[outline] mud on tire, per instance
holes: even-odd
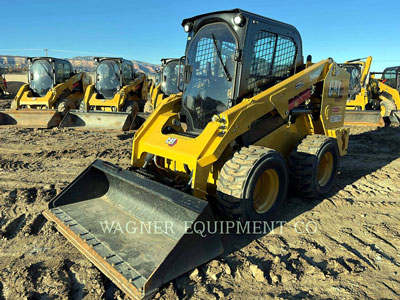
[[[86,100],[82,99],[79,104],[79,110],[82,111],[86,111],[86,106],[85,101]]]
[[[290,184],[295,190],[297,194],[305,198],[317,198],[325,195],[332,189],[337,175],[340,158],[336,139],[323,135],[308,135],[300,142],[295,150],[291,154],[289,158],[289,164]]]
[[[57,111],[63,114],[67,113],[69,110],[77,108],[75,106],[74,100],[73,102],[71,99],[65,98],[66,99],[61,99],[57,101],[56,105]]]
[[[154,111],[154,108],[150,100],[147,100],[144,107],[144,112],[150,114]]]
[[[13,109],[18,109],[17,101],[13,100],[10,105],[10,108]]]
[[[134,119],[139,111],[139,106],[138,101],[126,101],[123,108],[124,111],[131,114],[133,119]]]
[[[271,149],[259,146],[251,146],[249,147],[244,147],[239,151],[234,154],[232,158],[225,163],[220,173],[217,185],[217,203],[219,208],[224,215],[234,220],[247,221],[269,221],[275,216],[284,200],[286,199],[288,186],[288,172],[286,162],[279,152]]]

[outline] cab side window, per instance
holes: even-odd
[[[297,50],[296,45],[292,38],[263,30],[260,30],[256,36],[252,55],[248,85],[248,89],[252,91],[256,94],[265,89],[291,76],[294,72]]]
[[[396,69],[392,68],[393,69],[389,69],[385,70],[383,75],[382,78],[385,82],[385,84],[386,84],[393,88],[396,88],[397,83],[396,80]]]
[[[62,62],[57,62],[56,65],[56,74],[57,82],[58,84],[63,82],[65,81],[64,76],[64,66]]]
[[[133,70],[132,65],[126,63],[126,64],[123,65],[123,75],[124,83],[127,84],[134,79],[134,74]]]
[[[64,64],[64,76],[65,80],[70,78],[71,77],[72,69],[70,65],[68,64]]]
[[[348,94],[349,98],[350,99],[354,100],[356,96],[361,90],[361,86],[360,82],[361,76],[360,70],[357,67],[353,66],[344,66],[344,69],[350,74],[350,78]]]

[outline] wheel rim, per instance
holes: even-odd
[[[324,153],[320,160],[318,167],[317,177],[318,183],[321,187],[322,186],[326,185],[331,177],[333,170],[333,164],[334,166],[333,160],[333,156],[331,152],[328,152]]]
[[[266,212],[272,207],[276,200],[278,195],[279,189],[279,177],[277,173],[274,169],[268,169],[262,173],[257,182],[254,189],[253,196],[253,205],[257,213],[261,214]]]

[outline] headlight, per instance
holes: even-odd
[[[186,23],[184,26],[184,31],[187,33],[191,31],[192,29],[192,24],[190,23]]]
[[[238,26],[243,26],[245,23],[245,17],[244,19],[243,15],[239,14],[237,15],[233,18],[233,23]]]

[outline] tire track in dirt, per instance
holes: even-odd
[[[12,239],[16,236],[25,224],[26,218],[25,214],[24,214],[22,215],[21,215],[15,219],[12,220],[7,224],[2,232],[0,232],[0,235],[7,239],[11,240]]]
[[[379,283],[383,285],[386,289],[390,290],[392,293],[398,297],[400,297],[400,293],[395,290],[387,284],[385,282],[379,281]]]
[[[362,246],[368,248],[373,252],[379,255],[387,260],[395,266],[400,268],[400,264],[396,262],[396,259],[388,254],[382,251],[375,246],[375,244],[372,244],[365,241],[351,232],[346,232],[347,236],[348,235],[355,240]]]
[[[358,258],[369,266],[376,270],[378,268],[373,261],[372,261],[368,258],[364,256],[356,249],[351,245],[345,242],[340,242],[334,238],[325,234],[324,235],[325,237],[332,242],[338,246],[340,246],[347,251]]]
[[[235,237],[233,251],[200,267],[196,276],[189,272],[162,288],[158,295],[160,299],[195,298],[209,299],[278,298],[340,299],[367,298],[398,298],[399,273],[397,245],[400,245],[400,221],[399,204],[400,186],[396,183],[400,178],[400,131],[387,128],[373,132],[357,129],[350,139],[349,155],[342,160],[335,193],[328,198],[306,202],[293,195],[285,206],[282,219],[288,222],[273,233],[260,237]],[[31,130],[15,129],[0,129],[0,161],[16,168],[15,172],[8,169],[0,173],[0,231],[4,232],[7,227],[12,239],[4,238],[0,244],[0,281],[6,294],[7,299],[30,298],[53,298],[114,299],[123,294],[42,217],[41,211],[46,208],[49,200],[76,177],[97,157],[125,167],[129,167],[132,137],[124,134],[65,130]],[[295,223],[314,221],[319,230],[313,235],[295,232]],[[16,221],[24,215],[23,224]],[[31,168],[23,166],[30,163]]]
[[[43,215],[41,214],[34,217],[32,222],[29,225],[29,234],[32,235],[37,235],[41,230],[46,223],[47,221]]]
[[[6,159],[1,159],[0,164],[0,171],[8,171],[15,172],[21,170],[36,171],[42,169],[42,164],[39,162],[32,162],[14,161]]]
[[[377,239],[381,241],[386,244],[392,248],[397,251],[398,250],[396,246],[392,245],[394,244],[392,243],[383,237],[375,233],[375,230],[372,229],[368,227],[364,227],[366,231],[376,239]]]

